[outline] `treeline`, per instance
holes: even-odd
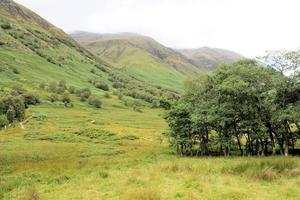
[[[215,71],[190,81],[186,85],[186,91],[184,96],[175,104],[167,115],[166,118],[171,130],[169,134],[171,143],[176,148],[178,153],[191,156],[202,155],[223,155],[228,156],[233,154],[248,155],[259,155],[261,156],[279,153],[282,155],[288,155],[290,150],[297,148],[297,142],[300,136],[300,84],[299,73],[292,76],[286,76],[272,68],[259,66],[255,61],[247,60],[230,65],[222,65]]]

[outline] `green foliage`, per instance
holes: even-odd
[[[299,136],[298,134],[299,130],[291,131],[291,125],[299,123],[300,84],[292,77],[287,77],[269,68],[265,68],[258,66],[253,60],[247,60],[238,62],[232,65],[225,65],[220,67],[214,72],[210,74],[202,76],[188,83],[185,95],[176,104],[171,110],[166,117],[171,129],[171,141],[179,153],[189,155],[206,155],[211,152],[225,155],[226,156],[230,155],[232,149],[238,149],[241,155],[261,155],[276,154],[276,146],[282,154],[288,155],[289,149],[294,149]]]
[[[112,97],[110,95],[107,91],[104,95],[104,97],[109,99],[110,98]]]
[[[14,74],[20,74],[19,70],[15,67],[12,67],[12,70]]]
[[[0,128],[2,128],[6,127],[9,123],[8,118],[7,120],[7,116],[2,114],[1,116],[0,114]]]
[[[51,101],[52,103],[58,101],[59,100],[59,96],[57,94],[53,93],[49,96],[50,103]]]
[[[1,24],[1,28],[5,30],[7,30],[12,29],[12,25],[10,23],[6,22],[6,23]]]
[[[25,105],[24,100],[22,96],[17,96],[5,95],[0,101],[0,114],[2,114],[6,115],[7,118],[10,123],[11,123],[16,120],[20,121],[24,119],[25,117]]]
[[[71,103],[72,101],[68,92],[64,92],[61,98],[61,100],[65,105],[66,107],[70,105],[71,106],[73,105]]]
[[[97,97],[93,96],[90,96],[88,99],[88,103],[96,108],[101,108],[102,104],[101,100]]]
[[[24,99],[25,107],[28,108],[30,104],[31,105],[36,105],[41,102],[40,101],[38,94],[37,96],[37,94],[29,93],[31,92],[27,92],[22,95],[22,96]]]

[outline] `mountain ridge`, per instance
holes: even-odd
[[[223,63],[230,64],[236,61],[245,58],[239,54],[229,50],[218,48],[202,47],[198,48],[184,49],[175,49],[165,46],[161,44],[151,37],[142,35],[135,33],[126,32],[122,33],[110,33],[106,34],[94,33],[83,31],[76,31],[70,34],[75,40],[82,44],[95,53],[96,52],[101,57],[103,51],[98,51],[99,49],[103,50],[103,46],[108,46],[117,45],[118,42],[127,42],[127,44],[132,45],[139,48],[144,49],[153,55],[160,59],[164,59],[164,55],[159,53],[161,51],[154,51],[146,45],[142,45],[136,40],[140,40],[149,41],[154,42],[162,46],[168,51],[176,56],[186,64],[197,68],[201,71],[211,71],[215,69],[218,65]],[[117,58],[114,59],[117,60]]]

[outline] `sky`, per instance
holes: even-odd
[[[168,47],[177,48],[196,48],[206,46],[226,49],[234,51],[248,57],[253,57],[261,55],[267,50],[282,49],[294,49],[300,47],[300,27],[299,23],[300,15],[300,0],[86,0],[82,1],[78,0],[17,0],[15,1],[31,9],[55,25],[61,28],[68,33],[78,30],[100,33],[112,33],[131,32],[149,36]]]

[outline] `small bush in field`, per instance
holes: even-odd
[[[58,101],[59,99],[58,95],[54,93],[50,95],[49,98],[49,99],[52,103]]]
[[[22,95],[24,99],[24,102],[27,109],[29,105],[35,105],[39,103],[40,103],[40,99],[39,99],[38,95],[31,93],[28,92]]]
[[[109,87],[106,83],[100,82],[96,82],[95,85],[96,88],[106,91],[109,91]]]
[[[111,98],[110,94],[107,92],[104,94],[105,99],[106,98]]]
[[[69,86],[68,90],[70,94],[74,94],[76,92],[76,88],[73,86]]]
[[[10,23],[6,22],[7,23],[3,23],[1,26],[2,29],[8,30],[12,28],[12,25]]]
[[[19,70],[17,68],[13,67],[12,66],[12,70],[14,74],[20,74]]]
[[[88,103],[96,108],[101,108],[102,104],[101,100],[99,98],[92,96],[90,96],[88,100]]]

